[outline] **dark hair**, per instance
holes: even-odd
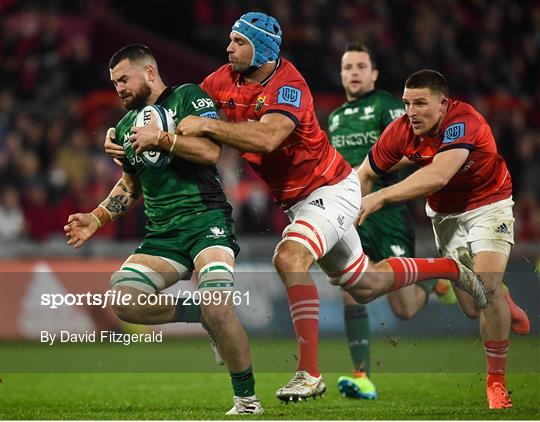
[[[369,58],[373,69],[377,69],[377,65],[372,52],[371,51],[366,45],[362,43],[357,41],[355,41],[347,43],[345,48],[344,53],[349,52],[366,52]]]
[[[431,91],[440,93],[447,97],[449,96],[449,90],[447,82],[445,77],[440,73],[434,70],[428,69],[423,69],[412,74],[408,77],[405,83],[405,88],[429,88]]]
[[[113,54],[109,62],[109,67],[110,69],[114,68],[117,64],[126,59],[133,61],[139,61],[146,58],[150,58],[155,61],[155,57],[151,51],[148,47],[142,44],[130,44],[125,46]]]

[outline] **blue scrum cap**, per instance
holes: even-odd
[[[232,30],[246,37],[251,44],[254,52],[251,64],[252,67],[257,68],[266,63],[276,60],[279,55],[282,31],[277,20],[273,17],[260,12],[248,12],[240,17],[233,25]]]

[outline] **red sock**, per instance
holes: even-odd
[[[455,261],[449,258],[413,258],[393,257],[385,260],[391,267],[394,273],[394,280],[390,291],[394,291],[413,284],[417,282],[432,279],[442,279],[457,280],[459,277],[459,269]]]
[[[491,340],[493,341],[485,341],[484,345],[487,361],[487,385],[490,385],[495,382],[499,382],[505,385],[505,374],[506,358],[509,344],[509,340],[501,340],[497,341]]]
[[[318,349],[318,329],[319,307],[319,298],[316,286],[312,285],[295,285],[287,288],[287,293],[290,306],[291,315],[297,338],[299,349],[299,360],[297,370],[303,370],[316,377],[320,375],[318,367],[317,357]]]

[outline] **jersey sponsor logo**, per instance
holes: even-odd
[[[287,104],[299,108],[301,100],[302,93],[299,89],[288,86],[283,86],[278,90],[278,94],[277,103],[280,104]]]
[[[329,127],[329,131],[332,132],[336,130],[338,128],[339,124],[339,115],[334,115],[331,120]]]
[[[319,199],[311,200],[313,201],[309,202],[309,205],[312,205],[320,208],[324,210],[325,210],[324,204],[322,199],[320,197]]]
[[[390,245],[390,248],[392,252],[394,257],[404,256],[406,251],[405,250],[401,245]]]
[[[364,115],[359,117],[362,120],[366,120],[371,119],[375,117],[374,112],[375,114],[375,108],[372,106],[366,106],[364,109]]]
[[[391,119],[394,120],[402,116],[405,112],[404,108],[398,108],[394,109],[390,109],[389,112]]]
[[[192,105],[196,111],[200,109],[212,107],[214,107],[214,105],[213,101],[209,98],[200,98],[191,102]]]
[[[458,122],[460,123],[455,123],[447,127],[444,133],[443,139],[442,143],[444,144],[453,142],[458,139],[464,136],[465,132],[465,123],[463,122]]]
[[[379,131],[369,131],[367,132],[354,133],[349,135],[332,135],[331,139],[332,145],[337,148],[355,146],[370,146],[376,143],[379,137]]]
[[[217,112],[213,111],[209,111],[204,113],[203,113],[199,116],[213,119],[219,119]]]
[[[264,107],[265,103],[267,97],[265,96],[259,96],[257,100],[257,102],[255,106],[255,111],[260,111]]]

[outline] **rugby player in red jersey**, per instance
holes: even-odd
[[[475,272],[481,276],[489,295],[488,307],[480,311],[480,331],[487,359],[487,396],[490,409],[508,408],[512,405],[505,386],[505,365],[511,321],[514,331],[525,335],[531,329],[527,316],[512,300],[503,285],[503,277],[513,242],[512,187],[511,178],[503,158],[498,154],[494,137],[486,120],[470,104],[450,99],[447,83],[443,75],[433,70],[421,70],[411,75],[406,81],[403,96],[406,114],[389,125],[358,170],[363,194],[369,193],[375,180],[403,159],[416,163],[421,168],[403,181],[369,194],[362,198],[359,224],[384,205],[408,200],[419,197],[427,197],[426,211],[432,222],[437,246],[442,256],[454,256],[457,250],[462,261],[471,260]],[[457,290],[460,303],[470,302],[465,292]]]
[[[276,396],[283,401],[297,401],[323,394],[326,387],[319,371],[317,359],[319,304],[318,291],[307,271],[315,261],[330,278],[332,284],[342,286],[357,302],[366,303],[384,294],[429,278],[446,278],[470,292],[479,308],[485,307],[486,297],[482,284],[472,271],[454,259],[446,258],[433,259],[393,258],[377,263],[370,262],[363,252],[354,224],[360,210],[360,182],[350,166],[328,141],[316,118],[312,95],[303,77],[289,61],[279,57],[281,29],[276,19],[263,13],[251,12],[243,15],[233,25],[227,50],[230,62],[207,77],[200,86],[215,100],[217,109],[226,116],[228,121],[205,118],[186,118],[179,124],[179,133],[191,136],[203,135],[217,142],[236,148],[268,185],[276,202],[284,209],[291,222],[284,230],[282,240],[276,247],[273,263],[286,288],[299,348],[299,360],[296,374],[289,383],[277,391]],[[152,145],[157,138],[156,128],[147,127],[137,129],[137,142],[141,145]],[[106,151],[114,156],[114,147],[106,143]]]

